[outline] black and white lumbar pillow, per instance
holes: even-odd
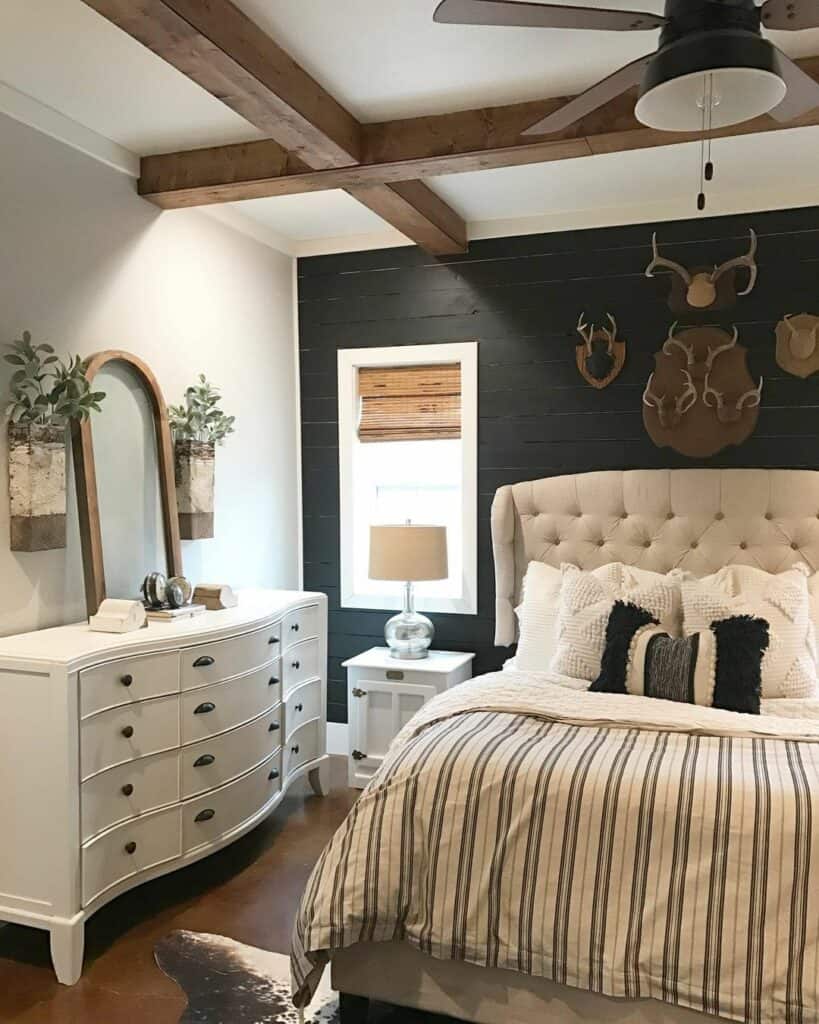
[[[761,662],[769,642],[769,628],[766,620],[748,615],[739,615],[712,622],[710,628],[682,638],[671,637],[647,610],[635,604],[617,601],[612,608],[606,630],[606,643],[599,676],[590,686],[590,690],[600,692],[627,693],[754,714],[760,714]]]

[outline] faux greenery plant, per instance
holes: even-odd
[[[226,415],[219,405],[221,397],[218,387],[208,382],[204,374],[199,374],[198,383],[186,388],[184,404],[169,406],[168,411],[170,425],[176,440],[222,443],[227,435],[234,432],[235,417]]]
[[[21,338],[6,346],[13,351],[4,356],[5,361],[15,367],[10,380],[11,401],[7,409],[12,423],[63,427],[72,419],[88,420],[91,410],[100,411],[99,402],[105,397],[105,393],[92,391],[85,374],[87,363],[78,356],[70,357],[67,362],[60,360],[54,353],[54,348],[48,344],[33,345],[30,332],[25,331]]]

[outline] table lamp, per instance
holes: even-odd
[[[414,525],[408,523],[404,525],[379,525],[370,527],[370,551],[369,578],[375,580],[404,581],[404,609],[385,624],[385,640],[392,656],[399,659],[421,659],[426,657],[434,635],[434,626],[427,617],[415,611],[413,582],[447,579],[448,573],[446,526]]]

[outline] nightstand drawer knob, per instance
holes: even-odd
[[[365,759],[367,755],[359,750],[353,750],[351,755],[354,760],[359,761]]]
[[[269,772],[268,781],[272,781],[278,778],[280,773],[277,769],[274,769]]]
[[[132,784],[128,783],[122,786],[121,791],[124,796],[129,797],[133,794],[134,788]]]
[[[300,660],[296,660],[291,663],[291,667],[295,670],[299,670],[300,666]]]
[[[352,691],[352,696],[358,698],[364,697],[368,692],[356,687]]]
[[[132,686],[133,680],[133,676],[130,674],[126,674],[121,677],[120,681],[123,686],[128,687]]]
[[[130,840],[124,847],[125,852],[129,855],[133,855],[135,853],[137,846],[136,842]]]
[[[121,734],[124,738],[129,739],[134,735],[134,730],[131,725],[127,725],[121,729]]]

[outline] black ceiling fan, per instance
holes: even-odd
[[[819,106],[819,84],[761,34],[761,29],[798,30],[819,27],[819,0],[767,0],[758,8],[753,0],[665,0],[664,14],[509,0],[441,0],[433,19],[442,24],[530,27],[614,31],[661,30],[657,50],[619,69],[529,128],[522,134],[543,135],[563,130],[632,87],[640,86],[635,112],[640,121],[652,127],[672,131],[696,131],[735,124],[766,113],[785,123]]]

